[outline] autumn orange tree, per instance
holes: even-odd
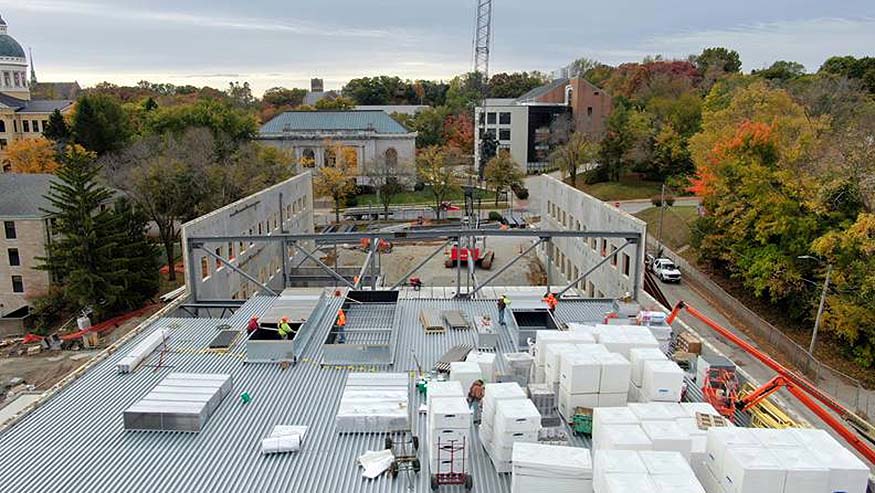
[[[20,173],[55,173],[60,165],[57,159],[57,151],[52,142],[44,138],[40,137],[32,139],[28,138],[15,140],[6,148],[7,158],[13,172]]]

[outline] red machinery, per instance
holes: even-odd
[[[475,242],[474,248],[470,248],[466,246],[453,245],[445,262],[445,267],[450,268],[455,267],[458,261],[466,265],[472,259],[481,268],[487,270],[491,269],[495,256],[494,251],[486,250],[484,240],[481,238]]]
[[[818,401],[852,425],[863,434],[875,438],[875,426],[871,425],[818,388],[803,376],[785,367],[769,356],[683,301],[679,301],[667,319],[667,323],[673,323],[682,309],[705,324],[776,372],[777,376],[736,404],[745,410],[755,405],[763,399],[784,387],[804,405],[837,433],[871,463],[875,464],[875,451],[871,448],[856,434],[821,406]]]
[[[711,368],[707,373],[705,382],[702,389],[705,400],[711,404],[720,414],[733,421],[738,400],[738,388],[739,386],[737,376],[734,371],[721,368]]]
[[[384,239],[380,239],[378,243],[377,248],[379,253],[391,253],[393,247],[392,243]],[[371,240],[368,238],[362,238],[360,242],[360,246],[361,250],[366,251],[370,250]]]

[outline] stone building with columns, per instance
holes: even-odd
[[[264,144],[277,147],[290,153],[301,172],[306,167],[318,168],[333,165],[337,156],[333,155],[338,146],[349,150],[348,163],[354,165],[356,179],[359,184],[367,184],[367,169],[375,163],[386,163],[397,168],[399,172],[412,174],[415,170],[415,144],[416,132],[412,132],[393,119],[384,111],[289,111],[279,115],[263,125],[259,132],[258,140]]]
[[[8,24],[0,16],[0,169],[4,172],[12,171],[6,160],[6,147],[16,140],[41,137],[51,114],[57,109],[65,114],[73,110],[73,100],[31,100],[30,87],[36,83],[35,71],[31,65],[30,78],[28,80],[28,61],[24,50],[18,42],[8,34]]]

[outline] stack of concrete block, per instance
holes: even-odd
[[[687,462],[679,454],[672,452],[621,450],[606,450],[595,453],[593,486],[596,493],[704,493],[705,491]]]
[[[812,429],[754,429],[730,427],[708,429],[705,465],[696,471],[708,493],[802,493],[831,492],[864,493],[867,489],[869,472],[867,466],[826,432]]]
[[[467,472],[470,468],[471,449],[472,445],[471,436],[472,413],[464,397],[437,397],[432,399],[428,412],[427,428],[428,432],[428,439],[427,443],[430,469],[433,474]]]
[[[459,382],[466,394],[474,382],[479,379],[482,379],[482,374],[480,365],[478,363],[471,361],[462,361],[458,362],[451,362],[449,380]]]
[[[650,360],[644,362],[640,397],[640,402],[680,402],[684,383],[684,372],[674,361],[660,360]]]
[[[543,417],[553,416],[557,411],[557,399],[555,390],[551,385],[545,384],[529,384],[527,387],[527,394]]]
[[[511,472],[511,465],[514,443],[520,442],[531,443],[536,443],[538,439],[538,434],[541,429],[541,416],[534,404],[528,399],[521,400],[502,400],[497,403],[493,423],[493,435],[490,441],[483,444],[497,472],[502,473]]]
[[[547,330],[542,331],[536,331],[536,335],[534,347],[534,365],[533,369],[534,383],[541,383],[545,382],[546,361],[545,359],[547,346],[553,344],[595,344],[595,338],[591,333],[582,332]]]
[[[495,373],[495,360],[496,356],[494,353],[477,351],[472,351],[467,355],[466,360],[468,362],[473,362],[478,364],[480,368],[481,378],[484,382],[491,382]]]
[[[577,407],[592,409],[598,407],[617,407],[626,405],[631,374],[631,366],[627,359],[617,353],[583,352],[560,354],[560,380],[558,396],[560,413],[567,421],[571,421]]]
[[[590,450],[584,448],[557,446],[520,442],[514,444],[512,456],[512,470],[511,493],[592,493],[593,467]]]
[[[528,399],[525,392],[516,382],[504,382],[502,383],[490,383],[485,385],[484,392],[484,396],[481,402],[481,422],[479,428],[479,434],[480,440],[484,445],[492,440],[494,433],[494,419],[497,406],[499,402],[506,400],[523,400]]]
[[[520,352],[514,353],[501,353],[503,368],[503,374],[506,379],[517,383],[522,387],[528,385],[534,362],[534,357],[528,353]]]
[[[629,402],[641,402],[641,388],[643,381],[644,362],[651,360],[667,361],[668,359],[664,352],[657,348],[634,348],[630,350],[631,378],[631,382],[629,392]]]

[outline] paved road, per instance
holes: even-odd
[[[776,375],[776,373],[742,350],[727,342],[703,323],[683,311],[678,317],[684,322],[695,329],[701,336],[731,359],[761,385]],[[724,314],[708,299],[688,283],[683,281],[679,284],[670,284],[660,283],[661,289],[672,306],[681,300],[696,308],[707,316],[758,348],[757,344],[734,326]],[[832,434],[841,443],[845,443],[838,435],[802,404],[786,391],[781,391],[778,398],[783,401],[782,405],[803,418],[816,427],[824,429]],[[869,463],[869,467],[874,468],[875,464]],[[849,445],[848,449],[856,453]]]

